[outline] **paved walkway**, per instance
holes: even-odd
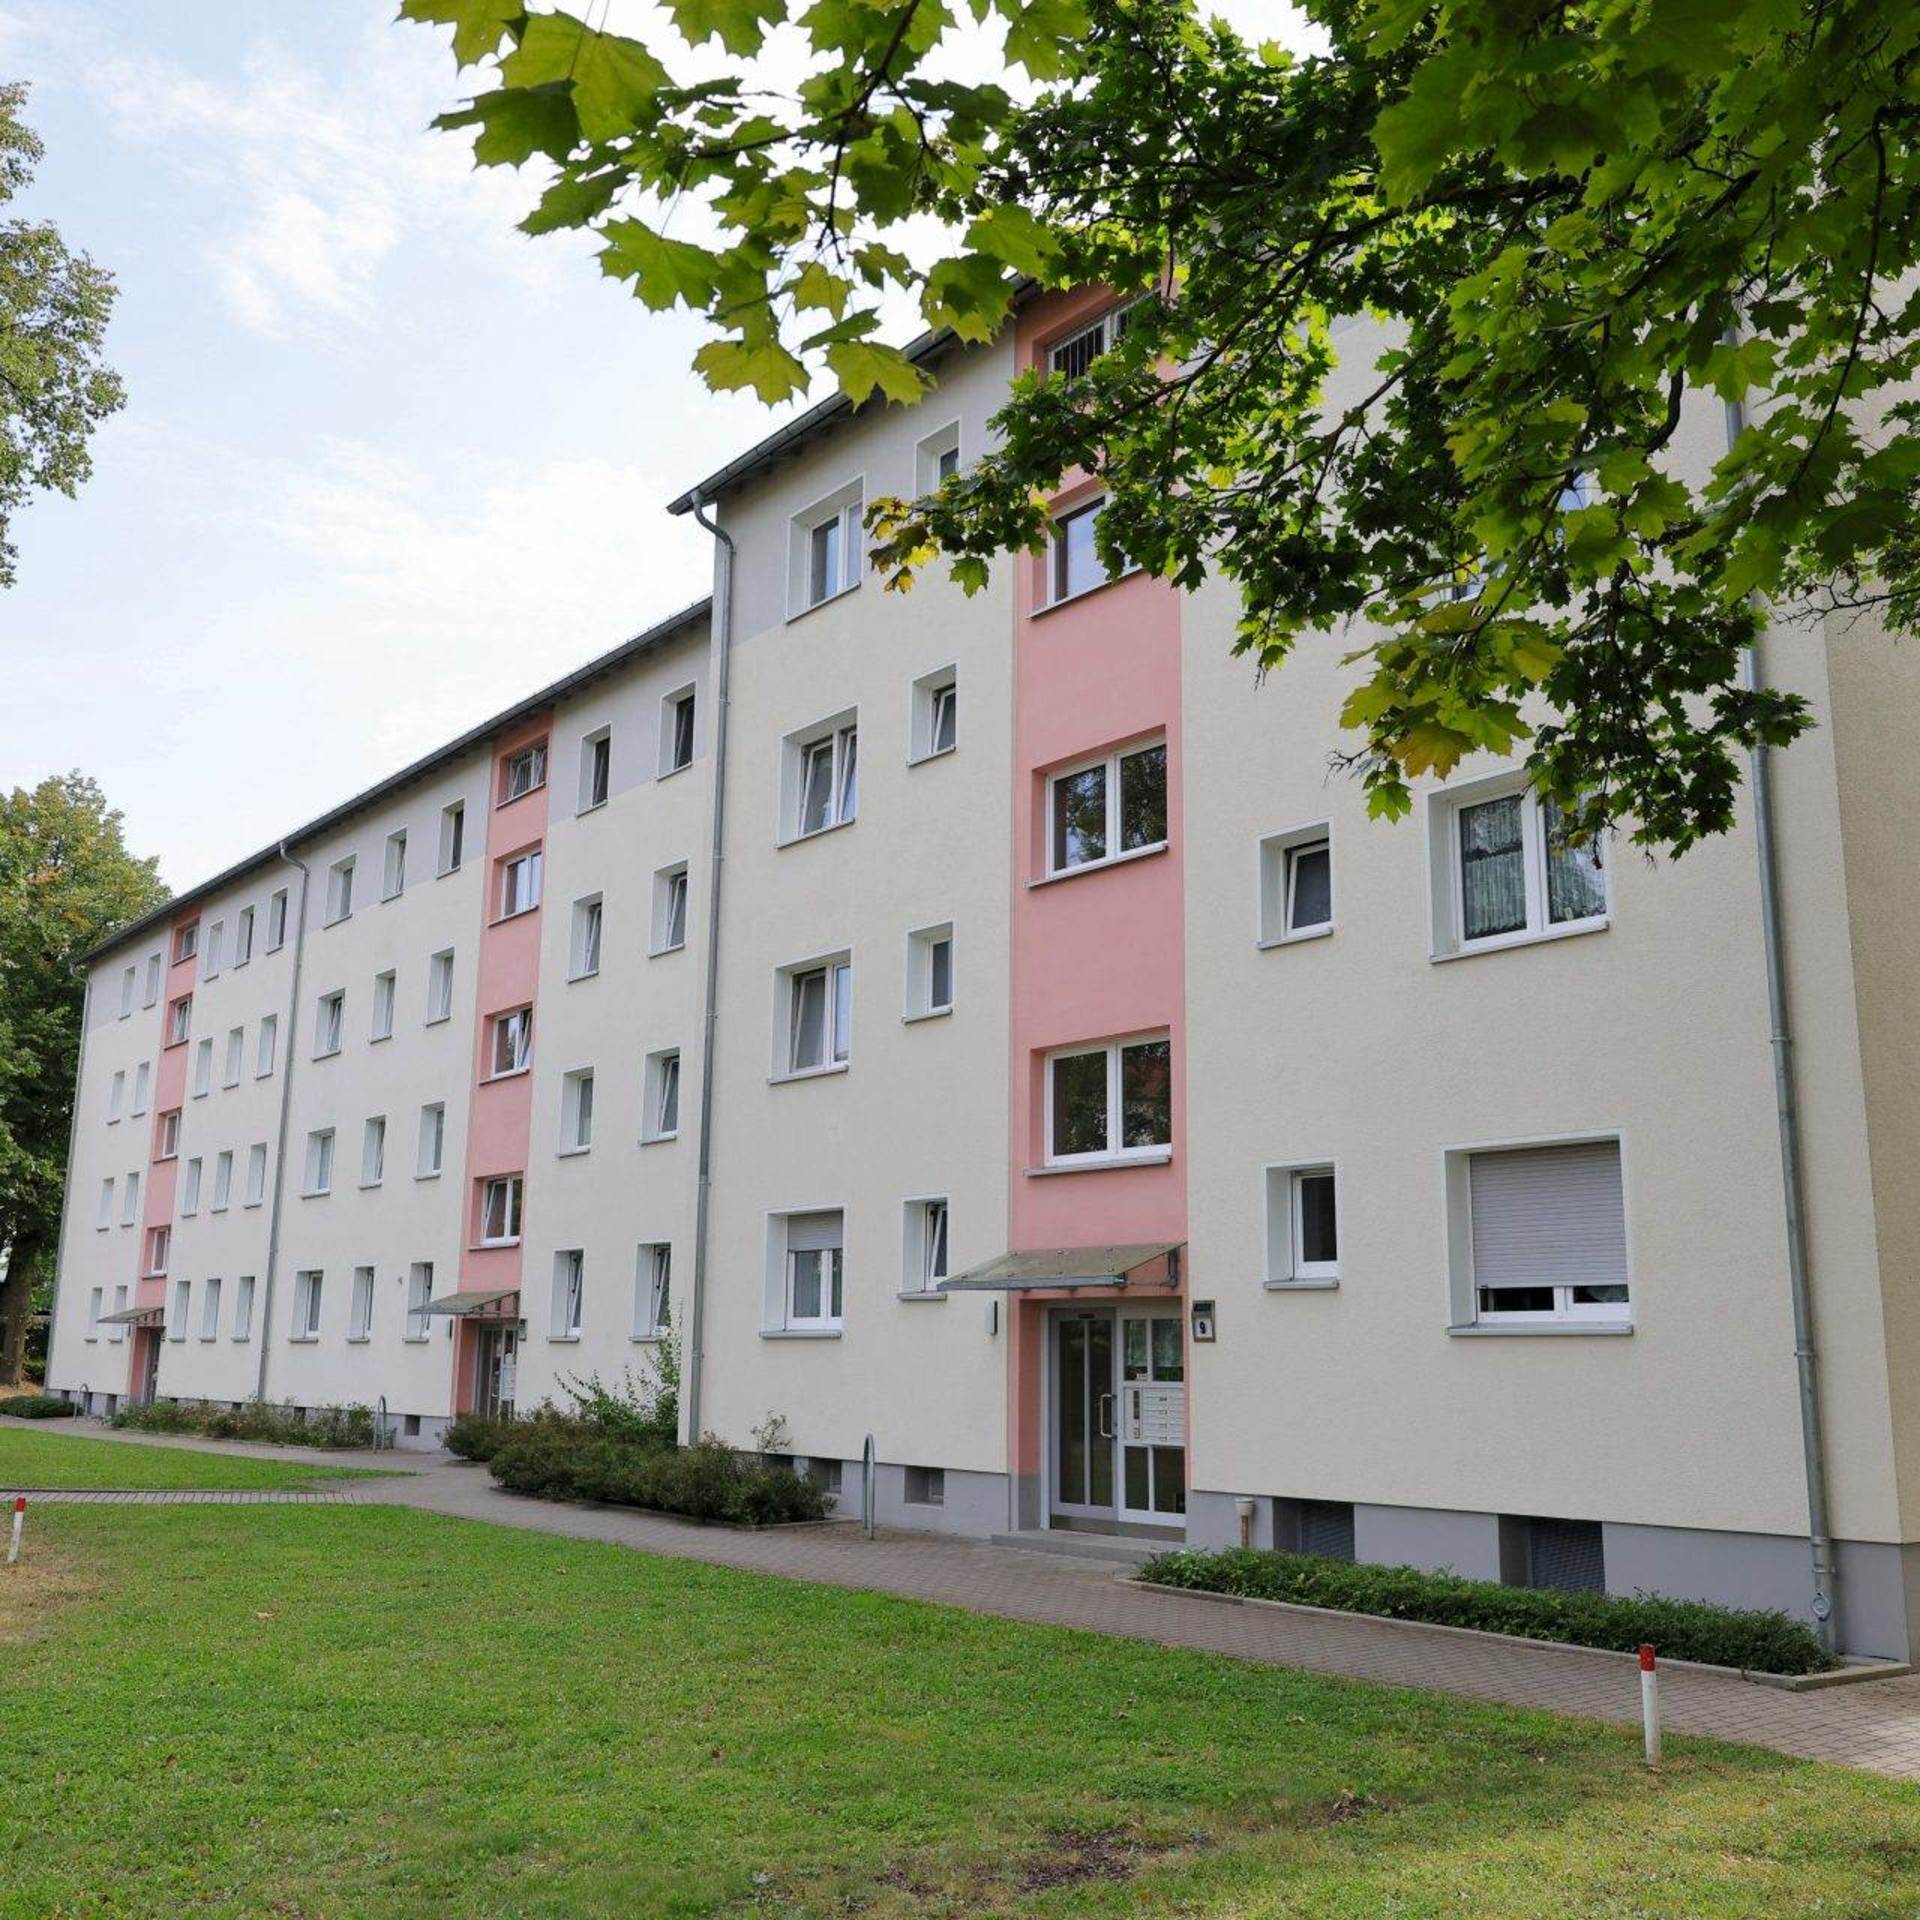
[[[305,1494],[230,1493],[74,1494],[65,1497],[143,1502],[390,1504],[795,1579],[911,1597],[1025,1621],[1064,1626],[1374,1682],[1433,1690],[1500,1704],[1636,1724],[1639,1716],[1638,1674],[1630,1662],[1580,1649],[1515,1647],[1403,1623],[1230,1605],[1132,1586],[1109,1564],[914,1533],[883,1533],[869,1543],[850,1525],[739,1532],[626,1511],[550,1504],[505,1493],[479,1468],[439,1454],[378,1454],[378,1464],[408,1469],[402,1476]],[[1920,1674],[1806,1693],[1786,1692],[1722,1676],[1668,1669],[1661,1696],[1668,1729],[1745,1743],[1920,1781]],[[216,1450],[342,1464],[372,1464],[377,1457],[225,1444]],[[113,1435],[133,1443],[162,1444],[153,1436]]]
[[[370,1504],[368,1497],[357,1483],[327,1490],[190,1489],[111,1490],[107,1489],[48,1489],[29,1492],[30,1505],[57,1504],[154,1505],[338,1505]]]

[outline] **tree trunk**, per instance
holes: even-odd
[[[31,1306],[32,1278],[42,1249],[40,1236],[30,1232],[15,1238],[7,1248],[8,1259],[4,1278],[0,1278],[0,1386],[20,1383]]]

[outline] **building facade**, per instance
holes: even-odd
[[[1809,1485],[1825,1497],[1841,1647],[1901,1656],[1920,1643],[1920,1061],[1902,836],[1920,670],[1872,626],[1770,632],[1761,667],[1809,700],[1820,727],[1771,768],[1779,911],[1765,898],[1752,797],[1736,830],[1674,862],[1565,845],[1512,766],[1469,765],[1389,827],[1328,766],[1353,636],[1325,635],[1262,687],[1232,654],[1236,591],[1104,574],[1092,540],[1096,479],[1061,489],[1052,543],[966,598],[935,571],[901,598],[863,564],[864,503],[928,488],[980,450],[1010,378],[1100,351],[1112,311],[1090,293],[1032,297],[993,343],[921,342],[934,393],[914,411],[817,407],[674,502],[716,530],[716,594],[128,931],[94,955],[49,1381],[101,1410],[122,1396],[381,1404],[400,1443],[431,1444],[454,1413],[558,1399],[571,1378],[645,1370],[664,1329],[680,1346],[686,1426],[792,1460],[853,1503],[868,1451],[881,1521],[967,1533],[1259,1542],[1526,1583],[1661,1592],[1814,1614]],[[1770,924],[1779,928],[1819,1395],[1802,1417],[1768,966]],[[1722,422],[1710,407],[1686,419],[1678,457],[1711,462]]]

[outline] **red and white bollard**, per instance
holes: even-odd
[[[21,1494],[16,1496],[12,1516],[10,1541],[6,1564],[11,1566],[17,1562],[21,1547],[27,1496]]]
[[[1646,1763],[1651,1769],[1660,1766],[1662,1752],[1655,1650],[1651,1645],[1643,1644],[1638,1648],[1645,1752]]]

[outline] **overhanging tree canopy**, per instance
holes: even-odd
[[[1412,776],[1448,772],[1471,750],[1518,751],[1579,832],[1629,820],[1638,840],[1678,850],[1730,823],[1742,746],[1787,742],[1808,723],[1796,697],[1739,683],[1757,596],[1815,609],[1874,605],[1899,629],[1920,616],[1913,378],[1920,309],[1910,278],[1920,241],[1920,8],[1890,0],[1305,0],[1324,53],[1250,45],[1184,0],[970,0],[1025,90],[954,78],[946,57],[963,22],[944,0],[667,0],[682,46],[648,46],[512,0],[402,0],[402,17],[449,25],[462,63],[494,63],[499,83],[438,123],[473,130],[480,164],[553,163],[528,232],[593,228],[604,268],[655,309],[684,303],[714,324],[694,363],[712,385],[786,399],[822,364],[853,398],[915,399],[923,376],[877,333],[879,300],[906,291],[929,323],[983,340],[1007,318],[1017,278],[1142,295],[1118,344],[1080,377],[1023,375],[998,419],[1002,443],[926,501],[878,503],[879,554],[899,585],[937,553],[973,588],[991,557],[1044,539],[1047,493],[1077,466],[1104,477],[1103,546],[1186,586],[1217,566],[1242,588],[1241,648],[1273,667],[1303,633],[1363,621],[1347,720],[1376,812],[1404,813]],[[1690,396],[1754,397],[1748,431],[1709,470],[1673,458]],[[804,73],[781,90],[753,66],[790,22],[805,39]],[[1367,343],[1363,402],[1328,408],[1327,377],[1354,342]],[[906,221],[931,216],[953,250],[918,264],[899,241]],[[689,53],[713,39],[730,61],[692,78]],[[1384,325],[1347,334],[1333,321],[1360,313]]]

